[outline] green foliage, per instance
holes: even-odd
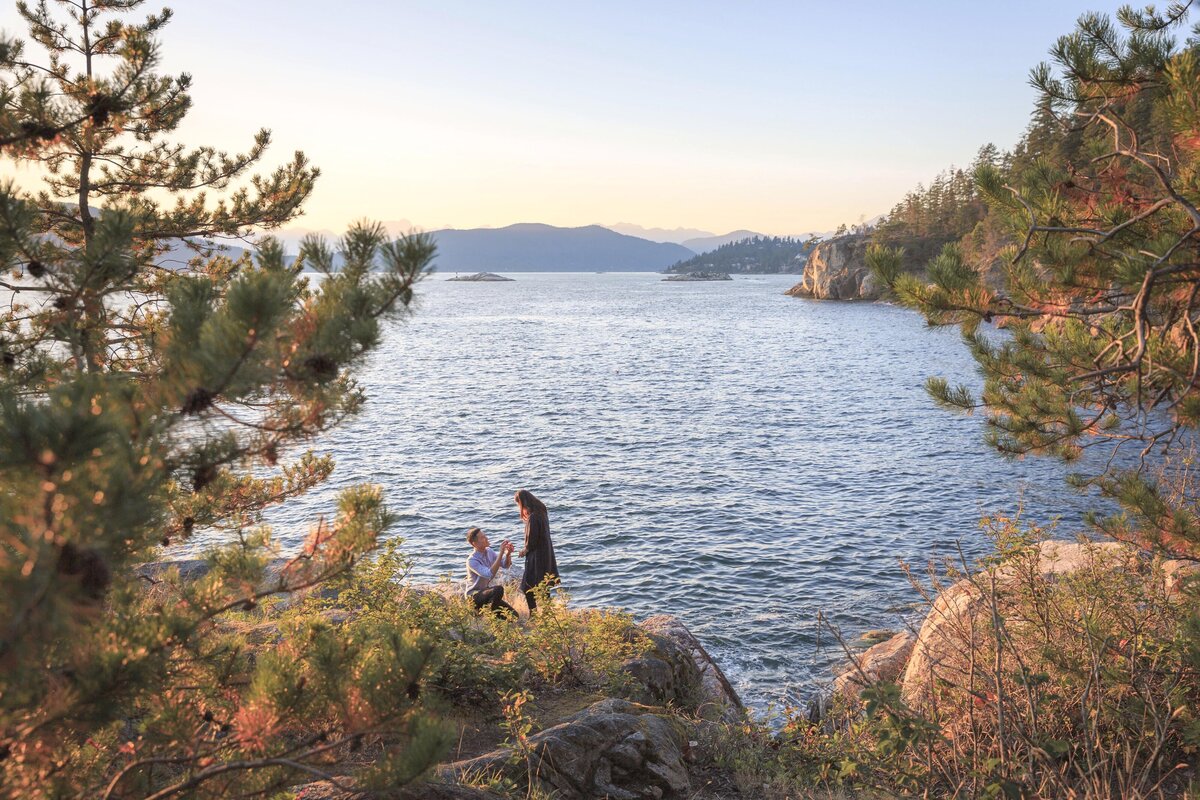
[[[474,710],[492,703],[515,685],[534,691],[555,688],[589,691],[618,690],[629,680],[621,665],[650,651],[650,640],[626,613],[605,609],[571,609],[568,596],[559,589],[553,598],[542,588],[537,613],[518,622],[479,613],[454,585],[442,584],[435,588],[404,588],[404,578],[409,565],[392,541],[351,574],[331,585],[330,597],[308,597],[299,608],[351,609],[356,616],[380,620],[404,630],[416,630],[440,644],[436,662],[429,668],[432,686],[444,700]],[[508,587],[509,596],[520,594],[514,587]]]
[[[895,285],[903,270],[903,249],[873,243],[868,246],[865,258],[867,264],[878,281],[890,291],[894,291]]]
[[[169,242],[184,237],[243,235],[293,219],[317,176],[301,155],[268,176],[249,175],[270,140],[264,130],[244,155],[185,148],[167,140],[190,108],[188,76],[159,77],[155,34],[170,18],[169,11],[133,24],[122,18],[142,3],[132,2],[17,6],[34,39],[48,54],[49,65],[34,65],[19,41],[0,42],[0,154],[47,167],[44,190],[31,196],[0,185],[0,287],[12,294],[0,317],[0,576],[0,783],[8,795],[26,797],[217,797],[271,793],[324,774],[327,762],[369,736],[387,742],[375,768],[363,780],[402,784],[429,766],[445,745],[445,734],[422,707],[421,688],[434,657],[430,638],[367,619],[338,627],[312,615],[291,620],[286,644],[262,653],[248,646],[274,624],[259,616],[272,600],[350,571],[392,521],[377,487],[347,488],[293,560],[268,572],[274,551],[262,510],[302,493],[330,475],[332,461],[293,448],[356,411],[364,400],[352,374],[379,340],[383,323],[401,316],[434,253],[422,236],[388,243],[378,225],[356,224],[338,248],[346,267],[314,286],[301,274],[307,257],[289,265],[278,243],[264,239],[255,257],[195,259],[187,272],[157,266]],[[155,559],[163,545],[214,528],[234,543],[209,552],[205,576],[182,582],[174,571],[139,578],[134,566]]]
[[[621,667],[625,662],[648,652],[651,646],[648,636],[638,628],[628,614],[610,609],[570,609],[567,593],[559,588],[553,600],[544,586],[534,589],[538,596],[537,611],[524,629],[497,624],[498,639],[526,656],[522,659],[540,679],[551,685],[562,684],[593,690],[618,691],[632,679]]]
[[[917,733],[929,733],[929,726],[906,714],[894,714],[873,709],[873,715],[836,728],[810,721],[799,710],[789,708],[768,719],[700,729],[704,749],[712,754],[714,765],[731,774],[742,796],[784,800],[788,798],[893,797],[926,789],[928,773],[910,755],[925,744]],[[881,697],[894,697],[896,687],[880,686],[873,691]]]
[[[515,765],[524,769],[527,791],[526,796],[530,798],[537,785],[535,778],[538,769],[536,749],[530,739],[534,726],[534,720],[530,718],[525,708],[533,696],[526,690],[505,692],[501,698],[504,719],[502,727],[506,734],[506,743],[510,748],[510,761]]]
[[[1188,4],[1165,11],[1124,9],[1115,21],[1101,14],[1084,14],[1074,32],[1059,39],[1051,51],[1052,61],[1033,70],[1031,81],[1041,93],[1040,109],[1021,144],[1007,157],[974,170],[979,192],[989,205],[988,228],[1014,242],[1001,275],[994,281],[979,280],[987,264],[967,264],[963,253],[944,252],[928,266],[928,280],[902,276],[893,283],[898,300],[922,312],[932,325],[961,325],[986,382],[978,405],[938,382],[930,386],[943,405],[986,409],[990,443],[1007,455],[1048,454],[1071,462],[1088,449],[1106,450],[1106,469],[1073,478],[1075,485],[1094,487],[1123,506],[1124,514],[1094,521],[1102,531],[1120,538],[1193,558],[1200,554],[1200,533],[1191,484],[1179,484],[1179,474],[1146,475],[1156,464],[1180,462],[1200,425],[1197,328],[1200,246],[1194,234],[1200,221],[1200,112],[1200,70],[1196,40],[1176,43],[1172,30],[1188,16]],[[993,322],[1009,333],[993,345],[976,335],[979,322]]]
[[[981,171],[997,171],[1010,160],[1009,154],[1001,154],[994,145],[988,144],[981,148],[971,168],[966,170],[953,167],[935,177],[927,189],[923,184],[907,194],[869,233],[870,242],[866,263],[891,298],[911,303],[914,297],[922,295],[927,282],[915,276],[927,271],[928,263],[940,263],[944,268],[943,278],[957,277],[956,288],[965,289],[965,282],[979,283],[979,274],[991,272],[991,264],[1004,249],[1012,236],[1006,231],[999,230],[989,215],[985,197],[975,177]],[[957,297],[939,295],[932,301],[944,307],[949,316],[960,309]]]
[[[1148,797],[1173,778],[1177,764],[1191,761],[1190,723],[1200,687],[1193,669],[1186,628],[1194,616],[1194,598],[1172,587],[1156,562],[1139,560],[1135,551],[1088,546],[1077,569],[1047,574],[1039,541],[1045,532],[1022,528],[1018,520],[996,517],[983,523],[996,542],[997,556],[969,571],[951,570],[949,577],[967,576],[957,589],[973,599],[957,603],[963,616],[953,619],[937,657],[936,675],[915,707],[905,708],[894,693],[883,703],[901,719],[937,725],[938,739],[909,750],[909,757],[934,769],[929,779],[950,788],[970,786],[970,796],[1097,797]]]

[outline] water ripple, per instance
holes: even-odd
[[[795,702],[828,676],[840,652],[816,624],[819,612],[853,636],[865,629],[898,625],[916,597],[897,564],[902,559],[917,565],[954,553],[957,541],[972,555],[985,547],[976,523],[983,511],[1013,510],[1019,496],[1032,517],[1063,516],[1065,528],[1078,527],[1081,499],[1063,486],[1061,467],[1045,460],[1005,462],[983,447],[979,419],[955,417],[935,409],[922,388],[929,374],[977,384],[973,366],[955,331],[930,331],[910,312],[886,306],[808,302],[782,297],[790,277],[760,277],[708,284],[663,284],[656,275],[521,274],[515,283],[448,283],[436,277],[421,287],[420,313],[391,329],[361,378],[369,401],[362,415],[315,444],[339,463],[328,486],[271,515],[278,540],[294,547],[340,487],[365,480],[383,484],[418,581],[458,572],[466,554],[463,533],[478,524],[498,538],[520,539],[521,528],[510,494],[526,486],[548,502],[560,567],[577,602],[625,607],[640,616],[669,611],[679,616],[706,642],[749,703]]]

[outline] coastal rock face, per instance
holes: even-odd
[[[688,742],[686,729],[680,720],[649,707],[611,698],[598,702],[563,722],[529,738],[530,758],[514,764],[510,750],[506,748],[447,766],[443,771],[447,777],[499,773],[521,779],[529,772],[545,789],[566,800],[598,798],[629,800],[688,797],[691,786],[685,759]]]
[[[514,279],[488,272],[480,272],[472,274],[457,276],[447,279],[447,281],[470,282],[512,282]]]
[[[337,598],[337,590],[330,585],[322,584],[299,590],[285,591],[287,587],[304,582],[305,563],[296,559],[274,558],[267,563],[261,583],[253,589],[260,592],[278,592],[279,601],[282,607],[287,607],[308,596],[315,596],[328,599]],[[183,559],[169,561],[149,562],[134,567],[134,573],[153,587],[162,584],[166,585],[174,580],[174,572],[178,572],[179,584],[187,584],[204,578],[211,569],[210,563],[203,559]]]
[[[654,651],[623,666],[645,687],[642,697],[634,698],[656,703],[674,703],[683,707],[696,710],[703,716],[733,721],[745,713],[744,705],[722,671],[698,640],[681,621],[670,615],[655,615],[643,621],[640,627],[648,633],[655,644]]]
[[[786,292],[790,296],[818,299],[849,300],[875,300],[881,295],[880,288],[866,263],[865,257],[870,238],[865,235],[848,235],[822,242],[813,249],[805,263],[801,281]]]
[[[729,274],[722,272],[715,272],[701,271],[699,272],[689,272],[667,277],[661,280],[669,282],[713,281],[728,281],[733,279]]]
[[[834,680],[834,692],[850,703],[858,701],[864,689],[873,684],[883,682],[893,682],[901,675],[912,654],[917,637],[909,631],[903,631],[882,642],[874,645],[855,657],[854,662]]]
[[[999,567],[993,573],[959,581],[944,591],[936,598],[921,627],[904,672],[901,689],[905,700],[912,705],[923,705],[933,697],[939,683],[946,682],[952,685],[963,685],[969,680],[971,643],[987,633],[989,605],[979,587],[985,581],[995,581],[1000,588],[1018,575],[1048,581],[1086,569],[1107,569],[1122,568],[1139,560],[1136,550],[1124,544],[1113,542],[1069,542],[1048,540],[1038,543],[1033,557]]]

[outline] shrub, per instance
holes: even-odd
[[[462,707],[477,708],[512,690],[554,688],[593,691],[619,688],[629,679],[621,665],[649,650],[650,641],[628,614],[608,609],[572,609],[565,591],[553,598],[543,589],[536,614],[519,622],[478,612],[453,584],[418,587],[407,586],[408,561],[399,552],[399,542],[391,541],[370,561],[336,584],[326,596],[308,598],[307,606],[350,610],[356,618],[379,620],[403,630],[414,630],[439,643],[436,660],[430,665],[430,680],[443,698]],[[519,593],[508,587],[510,595]]]

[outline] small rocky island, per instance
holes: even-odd
[[[477,282],[512,282],[514,279],[488,272],[479,272],[466,275],[457,275],[446,280],[450,281]]]
[[[728,281],[732,279],[728,273],[712,271],[695,271],[680,274],[670,275],[661,280],[674,282],[681,281]]]

